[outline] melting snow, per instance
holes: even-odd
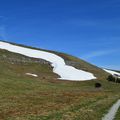
[[[29,75],[34,77],[38,77],[38,75],[31,73],[26,73],[26,75]]]
[[[120,76],[120,73],[110,70],[104,69],[103,70],[113,75],[117,75]]]
[[[50,62],[53,67],[53,72],[59,75],[61,78],[58,79],[62,79],[70,80],[79,81],[83,81],[87,80],[96,79],[92,73],[86,72],[82,70],[79,70],[71,66],[66,65],[64,59],[59,56],[52,53],[39,50],[32,49],[19,46],[10,44],[11,43],[1,42],[0,43],[0,48],[3,49],[7,50],[11,52],[17,53],[30,57],[43,59]]]

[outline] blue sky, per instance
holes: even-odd
[[[98,0],[100,1],[94,0],[0,0],[0,39],[3,39],[9,41],[37,47],[48,49],[55,50],[71,54],[81,58],[101,67],[106,67],[120,70],[120,0]]]

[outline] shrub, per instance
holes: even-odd
[[[120,83],[120,78],[117,78],[116,82],[119,83]]]
[[[95,88],[100,88],[102,86],[101,83],[95,83]]]
[[[113,75],[109,75],[107,79],[109,81],[115,82],[115,77]]]
[[[118,76],[114,75],[109,75],[107,79],[108,81],[117,82],[115,83],[120,83],[120,78]]]

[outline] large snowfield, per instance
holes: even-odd
[[[71,66],[66,65],[64,59],[59,56],[52,53],[39,50],[32,49],[19,46],[4,42],[0,42],[0,48],[3,49],[7,50],[11,52],[17,53],[30,57],[43,59],[50,62],[53,67],[53,72],[59,75],[60,77],[59,79],[71,80],[76,81],[82,81],[96,79],[96,78],[92,73],[86,72],[82,70],[79,70]]]

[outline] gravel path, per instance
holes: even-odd
[[[114,120],[115,117],[118,110],[120,106],[120,98],[110,109],[108,113],[101,119],[104,120]]]

